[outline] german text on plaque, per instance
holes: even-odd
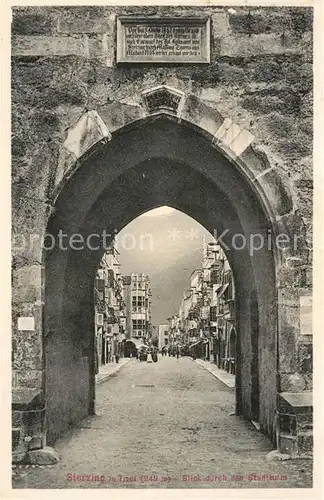
[[[210,19],[168,18],[167,19],[155,18],[120,17],[117,21],[117,63],[210,63]]]

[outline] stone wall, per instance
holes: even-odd
[[[309,337],[301,335],[299,325],[299,296],[310,292],[311,253],[306,247],[312,236],[312,8],[235,8],[235,13],[229,13],[228,8],[208,7],[109,7],[30,7],[13,9],[12,39],[12,169],[14,254],[13,259],[13,382],[18,404],[36,404],[33,395],[37,394],[37,411],[42,411],[44,404],[42,393],[44,364],[43,349],[43,256],[38,240],[26,246],[18,244],[22,234],[44,234],[49,214],[54,210],[53,192],[64,173],[61,154],[68,130],[87,111],[96,110],[104,120],[110,132],[119,126],[141,116],[142,92],[159,85],[167,85],[196,97],[212,111],[230,119],[254,135],[254,154],[263,169],[259,176],[279,177],[290,193],[292,203],[276,214],[281,224],[300,236],[298,249],[292,253],[293,265],[277,266],[277,282],[279,290],[279,361],[278,390],[297,392],[311,389],[310,367],[303,361],[310,356]],[[168,65],[116,66],[116,15],[136,15],[160,16],[189,15],[211,15],[212,22],[211,65]],[[17,317],[35,316],[35,329],[31,331],[17,330]],[[23,403],[19,400],[21,393],[25,394]]]

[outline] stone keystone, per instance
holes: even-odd
[[[52,465],[57,463],[61,460],[53,448],[49,447],[44,447],[44,448],[36,450],[30,451],[27,456],[27,459],[30,464],[35,465]]]
[[[177,115],[181,107],[181,104],[184,98],[184,92],[172,88],[165,85],[162,85],[142,92],[142,98],[146,108],[149,113],[154,113],[162,111],[167,111],[172,112]]]

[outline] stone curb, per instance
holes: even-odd
[[[114,370],[111,372],[103,376],[104,377],[97,381],[96,380],[96,385],[98,385],[104,382],[109,378],[113,376],[125,366],[131,361],[131,358],[129,358],[129,359],[118,366],[116,366]]]
[[[220,375],[222,375],[220,372],[219,374],[214,372],[214,371],[207,366],[205,364],[201,363],[199,359],[196,359],[195,361],[198,365],[202,367],[225,385],[230,388],[233,389],[235,388],[235,382],[234,385]]]

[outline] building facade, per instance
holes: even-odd
[[[123,356],[123,342],[126,332],[126,310],[124,296],[123,282],[116,249],[112,246],[104,255],[101,261],[96,277],[94,291],[95,315],[95,324],[96,366],[96,372],[100,371],[100,367],[115,360],[116,355]]]
[[[201,268],[193,271],[189,279],[189,288],[184,294],[178,314],[170,319],[170,339],[181,344],[184,353],[191,354],[209,361],[215,362],[218,367],[235,374],[236,354],[235,296],[235,288],[233,274],[227,259],[220,245],[215,242],[204,244]]]
[[[170,328],[169,323],[164,323],[159,325],[158,334],[158,344],[160,349],[163,347],[168,345],[170,336]]]
[[[123,280],[126,311],[126,333],[124,355],[128,356],[135,353],[135,348],[142,344],[147,344],[152,336],[151,310],[152,304],[152,296],[149,277],[147,275],[138,273],[133,273],[130,275],[124,275],[122,279]]]

